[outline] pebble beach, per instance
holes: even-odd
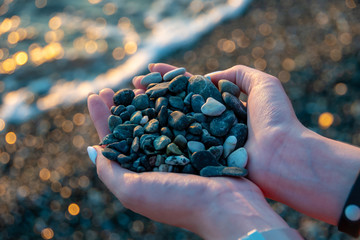
[[[195,43],[181,48],[162,58],[159,61],[186,68],[189,73],[204,75],[209,72],[226,69],[238,64],[250,66],[278,77],[281,81],[294,107],[296,115],[305,126],[324,136],[358,146],[360,145],[360,5],[354,0],[338,1],[270,1],[252,1],[242,15],[218,25]],[[22,123],[12,123],[4,121],[0,115],[0,239],[173,239],[180,240],[200,238],[188,231],[152,221],[124,208],[118,200],[106,189],[97,176],[95,167],[88,157],[86,147],[96,144],[100,141],[92,124],[84,100],[75,104],[58,106]],[[303,215],[285,205],[269,200],[275,211],[281,215],[290,226],[296,229],[307,239],[353,239],[338,231],[336,226],[332,226]],[[97,58],[81,58],[77,60],[43,63],[38,69],[50,74],[60,71],[70,74],[86,74],[86,68],[94,75],[116,66],[120,53],[108,52]],[[19,82],[25,74],[37,74],[35,70],[29,71],[30,66],[25,66],[14,73]],[[10,75],[0,74],[0,96],[5,96],[3,78]],[[65,71],[76,67],[73,62],[77,63],[83,71]],[[193,9],[201,3],[206,7],[206,1],[193,1]],[[133,25],[138,29],[146,29],[143,24]],[[152,16],[147,24],[153,23],[157,18]],[[105,11],[111,12],[113,6],[109,4]],[[241,93],[240,98],[246,101],[246,97]],[[109,50],[113,43],[109,40]],[[130,87],[130,78],[126,86]],[[137,74],[148,74],[144,71]]]

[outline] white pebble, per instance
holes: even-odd
[[[240,148],[234,151],[228,156],[227,161],[229,167],[237,167],[244,168],[247,164],[248,159],[248,155],[246,149],[244,148]]]
[[[236,146],[237,142],[237,140],[235,136],[229,136],[225,141],[223,145],[224,150],[223,154],[224,158],[227,158],[231,152],[233,152]]]
[[[141,120],[140,119],[140,124],[143,125],[145,125],[148,121],[149,120],[148,116],[143,116]]]
[[[189,151],[192,153],[199,151],[201,151],[205,150],[205,147],[203,143],[196,141],[189,141],[187,144]]]
[[[202,105],[201,110],[202,113],[208,116],[218,116],[222,114],[226,109],[226,108],[223,104],[211,97],[208,97],[205,103],[205,104]]]

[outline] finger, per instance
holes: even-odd
[[[137,95],[145,93],[145,90],[143,89],[135,89],[132,91],[136,94],[134,95]]]
[[[276,79],[275,77],[255,69],[251,68],[242,65],[238,65],[223,71],[219,71],[205,75],[210,77],[212,82],[217,86],[218,85],[218,81],[222,79],[226,79],[234,83],[240,87],[241,91],[248,95],[253,87],[258,84],[265,81],[275,81]]]
[[[135,88],[138,89],[144,89],[145,91],[145,86],[141,85],[141,81],[144,76],[142,75],[140,76],[135,76],[132,80],[132,82]]]
[[[112,108],[110,107],[114,105],[113,99],[114,93],[114,91],[113,90],[109,88],[104,88],[106,89],[102,89],[99,93],[99,95],[107,106],[109,107],[107,108]]]
[[[110,131],[108,127],[107,120],[111,113],[108,107],[105,103],[101,97],[95,94],[93,94],[88,97],[88,101],[87,102],[90,115],[91,118],[93,122],[99,136],[100,140],[105,136],[110,133]]]
[[[159,72],[162,76],[166,73],[177,68],[179,68],[178,67],[167,64],[161,63],[158,63],[154,64],[149,64],[148,68],[150,72]],[[187,72],[183,75],[190,77],[192,76],[192,74]]]

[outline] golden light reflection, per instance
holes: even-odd
[[[337,83],[339,84],[336,84],[334,89],[336,94],[342,96],[340,95],[345,95],[348,89],[346,84],[342,83]]]
[[[16,53],[15,57],[15,61],[17,65],[24,65],[28,60],[28,56],[26,52],[21,51],[21,52]]]
[[[93,4],[97,4],[101,2],[103,0],[88,0],[89,2],[89,3]]]
[[[63,121],[62,126],[63,131],[68,133],[72,131],[73,129],[73,125],[72,121],[68,120],[64,120],[66,121]]]
[[[11,29],[12,25],[12,23],[10,19],[8,18],[6,18],[1,22],[0,27],[0,32],[4,33],[9,31]]]
[[[319,117],[318,121],[319,125],[322,129],[326,129],[330,127],[333,123],[334,119],[334,117],[331,113],[327,112],[323,113],[319,116]]]
[[[17,138],[15,133],[13,132],[8,132],[5,137],[6,142],[9,144],[14,144],[16,142]]]
[[[119,47],[118,47],[114,49],[112,53],[113,58],[116,60],[122,60],[125,56],[125,52],[123,48]]]
[[[0,118],[0,131],[2,131],[5,127],[5,121],[4,120]]]
[[[12,20],[11,24],[11,28],[13,29],[16,28],[20,25],[21,21],[21,18],[19,16],[15,15],[11,17],[11,22]]]
[[[88,41],[85,44],[85,51],[90,54],[91,54],[95,53],[98,48],[98,46],[96,42],[92,40]]]
[[[54,237],[54,233],[52,229],[50,228],[46,228],[41,231],[41,235],[43,239],[48,239],[46,240],[51,239]]]
[[[76,113],[73,117],[73,121],[75,125],[80,126],[84,124],[85,122],[85,115],[81,113]]]
[[[135,53],[137,50],[137,46],[136,42],[132,41],[130,41],[126,43],[124,47],[126,54],[130,55]]]
[[[44,8],[47,4],[47,0],[35,0],[35,6],[38,8]]]
[[[26,29],[22,28],[19,29],[15,32],[17,32],[19,36],[19,41],[20,41],[24,40],[27,36],[27,32]]]
[[[48,24],[50,29],[55,30],[61,27],[62,23],[62,21],[60,17],[56,16],[55,16],[50,19]]]
[[[287,71],[289,71],[289,72],[294,70],[296,65],[295,66],[295,62],[294,60],[290,58],[286,58],[282,63],[282,67]]]
[[[5,72],[10,73],[14,71],[16,67],[16,63],[14,59],[10,58],[2,62],[2,68]]]
[[[61,187],[60,193],[61,197],[66,199],[70,197],[72,193],[72,190],[68,187],[67,186],[62,188]]]
[[[8,37],[8,41],[9,43],[14,45],[14,44],[18,43],[18,42],[20,39],[19,33],[17,32],[13,32],[9,33]]]
[[[113,15],[117,10],[117,6],[113,3],[108,3],[104,5],[103,10],[104,14],[109,15]]]
[[[71,203],[68,207],[68,211],[71,215],[75,216],[79,214],[80,210],[80,207],[75,203]]]
[[[46,181],[50,179],[51,175],[51,172],[46,168],[44,168],[40,170],[39,175],[39,176],[42,181]]]

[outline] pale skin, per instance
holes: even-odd
[[[235,83],[247,96],[249,137],[245,146],[249,155],[248,169],[249,173],[248,179],[226,178],[220,177],[208,178],[192,175],[169,173],[134,173],[120,167],[117,163],[110,161],[102,156],[100,146],[95,147],[98,153],[96,164],[98,175],[104,183],[126,207],[153,220],[188,229],[206,239],[237,239],[253,229],[262,230],[287,227],[286,223],[272,210],[265,200],[264,196],[284,203],[303,213],[331,224],[336,225],[346,198],[360,168],[360,152],[358,148],[322,137],[307,129],[299,122],[279,80],[272,76],[244,66],[235,67],[209,75],[216,86],[219,79],[227,79]],[[104,89],[98,94],[91,94],[88,99],[89,112],[100,138],[109,133],[107,122],[114,92],[109,89]],[[149,70],[163,74],[176,67],[164,64],[149,65]],[[132,80],[138,94],[144,91],[140,83],[141,76]]]

